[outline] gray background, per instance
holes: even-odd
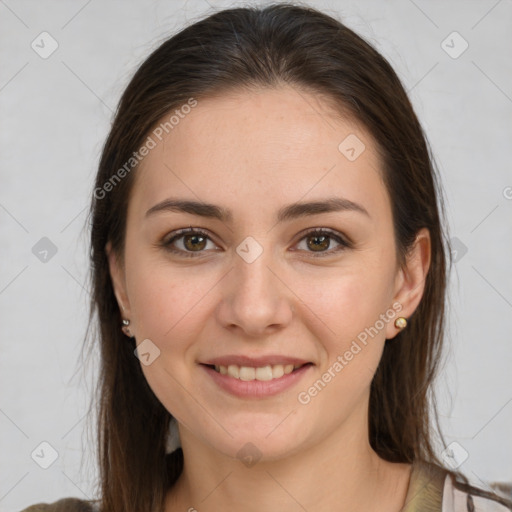
[[[95,480],[94,433],[88,430],[86,416],[95,376],[95,364],[84,367],[79,356],[87,321],[87,241],[86,212],[98,157],[118,98],[137,66],[160,41],[202,15],[237,3],[209,0],[181,1],[50,1],[0,0],[0,174],[0,260],[0,511],[16,511],[32,503],[55,500],[64,496],[93,497]],[[511,1],[330,1],[310,2],[314,6],[341,17],[347,25],[372,42],[390,60],[408,90],[431,143],[442,175],[447,199],[451,237],[456,237],[457,262],[451,281],[450,345],[446,364],[438,384],[442,426],[458,463],[467,456],[461,467],[473,481],[512,480],[512,337],[512,274],[510,267],[512,248],[512,116]],[[46,30],[58,44],[57,50],[45,59],[31,47],[32,42],[41,54],[51,49],[52,40],[39,34]],[[39,466],[52,460],[48,442],[59,456],[47,470]],[[47,236],[58,252],[43,254]]]

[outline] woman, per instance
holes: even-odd
[[[474,488],[440,456],[431,427],[431,388],[442,349],[447,268],[439,186],[423,132],[398,77],[382,56],[340,22],[311,8],[283,4],[221,11],[190,26],[162,44],[140,67],[123,95],[103,151],[92,201],[92,314],[97,314],[102,361],[99,400],[100,499],[96,502],[67,499],[48,505],[35,505],[26,511],[92,510],[113,512],[263,510],[489,511],[503,512],[512,508],[502,497]]]

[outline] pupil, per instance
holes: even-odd
[[[205,237],[201,235],[188,235],[185,240],[185,244],[188,249],[194,250],[199,248],[200,249],[204,248],[204,244]],[[200,248],[195,244],[199,242],[197,241],[202,239],[203,240],[203,244]]]
[[[320,243],[314,242],[309,246],[312,248],[317,248],[324,249],[328,248],[329,242],[328,243],[329,238],[328,236],[322,235],[323,236],[318,236],[310,237],[314,240],[320,240]]]

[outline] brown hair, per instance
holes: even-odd
[[[441,358],[445,317],[445,292],[447,276],[447,241],[440,218],[443,208],[437,177],[425,136],[402,85],[389,63],[371,46],[339,21],[308,6],[278,4],[260,8],[252,7],[223,10],[196,22],[164,42],[139,67],[122,96],[101,156],[91,208],[91,233],[92,282],[91,321],[97,314],[101,363],[98,394],[98,440],[99,444],[101,509],[106,512],[147,512],[161,510],[166,491],[177,479],[184,465],[181,448],[166,456],[165,447],[171,416],[150,390],[134,352],[135,343],[120,332],[121,317],[109,274],[105,246],[109,240],[122,261],[128,203],[136,166],[113,183],[114,174],[128,162],[163,116],[193,98],[197,100],[233,89],[287,85],[312,92],[333,101],[339,110],[362,123],[373,137],[380,151],[384,180],[391,200],[398,261],[402,263],[420,228],[428,228],[431,238],[431,265],[426,279],[424,295],[407,328],[387,343],[371,387],[369,410],[369,433],[371,446],[385,460],[399,462],[428,461],[443,466],[436,455],[430,420],[438,418],[430,388]]]

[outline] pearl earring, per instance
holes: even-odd
[[[126,319],[123,319],[122,321],[122,325],[121,329],[124,334],[128,337],[132,338],[133,337],[130,330],[128,326],[130,325],[130,320]]]
[[[396,319],[394,323],[395,327],[401,330],[403,330],[407,325],[407,319],[403,317],[400,317]]]

